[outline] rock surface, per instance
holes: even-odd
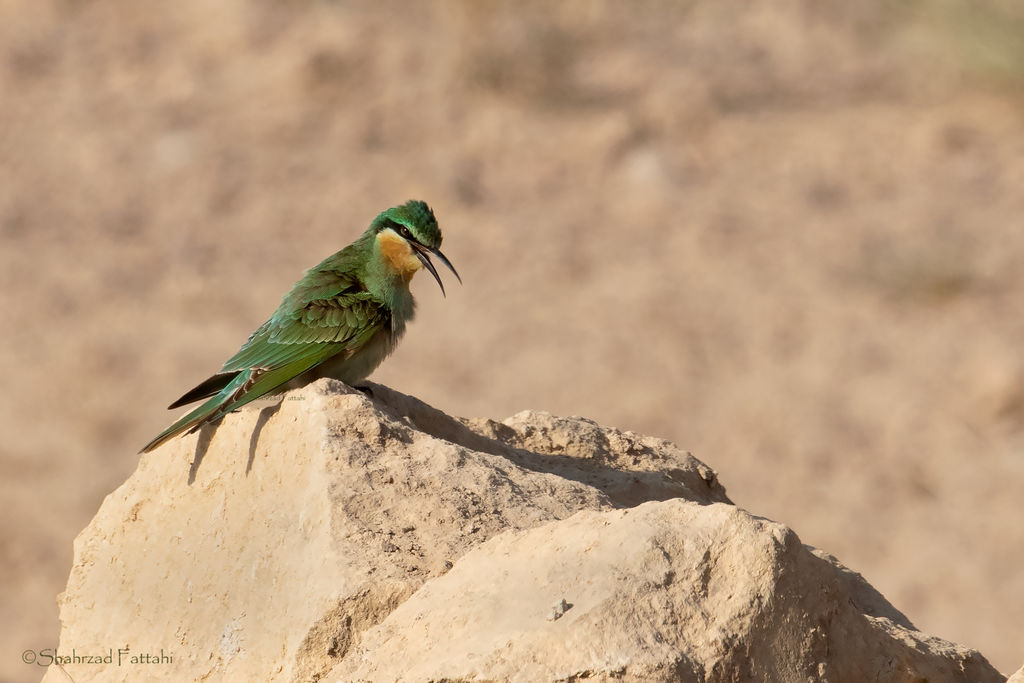
[[[112,664],[64,663],[75,681],[108,680],[558,680],[709,681],[760,680],[1003,681],[978,652],[923,634],[860,577],[824,554],[801,544],[794,531],[734,507],[711,469],[667,441],[600,427],[587,420],[526,411],[500,422],[452,418],[412,398],[372,384],[372,398],[328,379],[287,395],[280,404],[231,414],[223,423],[144,455],[135,474],[109,497],[75,543],[75,561],[61,604],[60,654],[112,654]],[[67,680],[57,667],[49,667],[45,681]]]

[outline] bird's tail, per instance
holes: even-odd
[[[147,453],[155,449],[167,441],[190,429],[199,427],[217,413],[228,397],[218,394],[185,415],[144,446],[140,452]]]
[[[271,368],[259,367],[249,368],[240,372],[210,399],[182,417],[143,447],[140,452],[147,453],[183,432],[194,430],[209,422],[218,420],[228,413],[275,390],[286,382],[338,352],[337,344],[317,344],[316,352],[281,366]],[[214,377],[187,394],[207,390]]]
[[[241,371],[235,370],[233,371],[217,373],[195,387],[168,406],[168,409],[174,409],[214,395],[223,390]]]

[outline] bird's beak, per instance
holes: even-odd
[[[439,284],[443,295],[446,296],[444,286],[438,273],[429,258],[429,253],[437,256],[446,267],[451,270],[461,285],[461,278],[450,262],[439,249],[432,249],[416,242],[409,241],[414,250],[418,258]]]

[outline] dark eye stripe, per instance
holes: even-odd
[[[412,234],[408,227],[390,219],[385,219],[380,225],[378,230],[391,229],[408,240],[418,243],[420,243]]]

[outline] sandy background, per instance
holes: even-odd
[[[672,439],[714,467],[739,505],[793,526],[805,542],[826,549],[860,572],[925,631],[978,648],[1005,672],[1024,662],[1024,505],[1024,8],[1013,0],[880,2],[631,2],[359,2],[2,0],[0,6],[0,259],[1,377],[0,680],[37,680],[43,671],[20,662],[21,650],[56,646],[56,597],[69,573],[73,540],[108,494],[135,469],[138,448],[172,420],[164,406],[218,367],[272,310],[303,270],[354,239],[380,209],[416,196],[432,203],[445,232],[445,250],[466,281],[444,300],[430,279],[417,279],[420,313],[400,350],[373,378],[457,415],[502,417],[527,407],[569,414]]]

